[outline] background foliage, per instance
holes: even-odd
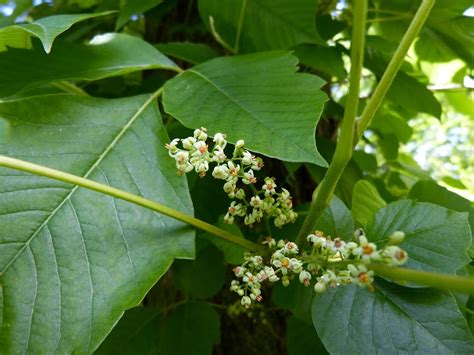
[[[206,126],[211,133],[226,132],[231,143],[243,138],[251,150],[265,155],[265,172],[291,191],[300,219],[281,230],[271,227],[273,237],[294,240],[307,210],[313,189],[321,180],[332,157],[347,98],[352,10],[350,1],[312,0],[215,0],[68,0],[38,1],[0,1],[0,153],[73,173],[158,201],[251,240],[268,233],[262,225],[250,230],[222,223],[229,202],[218,181],[178,177],[163,145],[172,137],[187,137],[194,127]],[[241,263],[243,248],[198,231],[198,235],[182,223],[110,197],[44,178],[0,168],[0,347],[7,353],[125,353],[197,354],[288,353],[292,354],[406,352],[473,353],[474,299],[461,295],[377,279],[375,292],[350,286],[315,297],[312,290],[295,283],[286,288],[280,285],[264,290],[265,300],[246,313],[229,289],[232,266]],[[370,240],[380,241],[398,229],[408,234],[403,246],[410,254],[409,267],[455,274],[473,274],[471,240],[474,217],[472,68],[474,33],[471,0],[438,1],[336,188],[336,196],[317,222],[319,230],[350,240],[356,227],[364,227]],[[372,93],[421,1],[391,1],[371,0],[369,6],[360,111]],[[157,105],[158,89],[163,86],[163,96]]]

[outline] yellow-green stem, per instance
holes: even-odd
[[[379,276],[385,277],[399,281],[412,282],[422,286],[427,286],[440,289],[447,289],[455,292],[466,293],[474,296],[474,278],[470,277],[456,276],[445,274],[423,271],[397,267],[391,267],[373,264],[367,267],[372,270]]]
[[[258,252],[264,250],[262,246],[256,243],[252,242],[221,229],[180,211],[171,208],[161,204],[113,187],[106,185],[84,178],[64,172],[28,162],[0,155],[0,166],[5,167],[38,175],[61,181],[92,190],[124,200],[129,202],[152,210],[178,220],[202,230],[210,233],[220,238],[241,246],[251,251]]]
[[[297,243],[301,244],[305,242],[306,236],[311,233],[317,219],[329,203],[332,197],[335,188],[344,169],[351,158],[353,149],[352,144],[355,131],[355,120],[358,107],[361,75],[363,63],[364,44],[367,7],[367,0],[359,0],[354,1],[353,22],[354,24],[352,33],[351,48],[351,66],[349,91],[344,115],[337,146],[332,161],[324,178],[314,193],[312,202],[302,227],[297,238]]]

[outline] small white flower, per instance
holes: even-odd
[[[212,175],[214,178],[219,179],[226,180],[229,175],[229,170],[227,166],[225,165],[217,165],[213,170]]]
[[[293,242],[287,242],[284,247],[284,253],[289,254],[298,254],[299,250],[298,246]]]
[[[213,151],[213,153],[212,160],[220,164],[224,163],[227,158],[222,148],[218,146]]]
[[[249,184],[255,184],[257,181],[257,179],[255,178],[253,170],[249,170],[249,171],[244,173],[244,177],[242,180],[243,183],[248,185]]]
[[[290,260],[289,267],[287,267],[295,273],[300,273],[302,270],[303,262],[295,258],[291,258]]]
[[[240,165],[236,164],[235,164],[231,161],[230,160],[227,164],[229,169],[229,178],[237,178],[240,170]]]
[[[246,296],[243,296],[241,300],[241,303],[244,308],[249,308],[251,304],[251,300],[250,297]]]
[[[242,163],[244,165],[251,165],[253,162],[254,157],[253,156],[249,151],[245,151],[243,152]]]
[[[169,151],[170,156],[174,156],[171,154],[175,154],[178,150],[177,145],[178,144],[180,140],[178,138],[174,138],[170,143],[165,145],[166,149],[170,150]]]
[[[235,148],[238,149],[240,149],[244,147],[245,143],[245,141],[243,140],[238,140],[235,144]]]
[[[304,284],[306,287],[309,286],[311,278],[311,274],[307,271],[304,270],[299,273],[299,278],[300,282]]]
[[[195,138],[201,141],[205,141],[206,140],[208,136],[207,133],[207,129],[202,127],[203,128],[194,130],[194,134],[193,132],[194,138]]]
[[[269,196],[274,194],[276,193],[275,188],[277,186],[272,178],[266,177],[264,180],[265,183],[264,184],[262,187],[263,191],[264,189],[265,196]]]
[[[222,149],[224,149],[227,143],[225,134],[220,133],[216,133],[213,138],[214,143],[215,141],[216,146],[218,146]]]
[[[250,205],[255,208],[259,208],[263,205],[263,201],[261,200],[259,196],[253,196],[250,201]]]
[[[197,151],[193,153],[194,156],[205,155],[207,152],[208,154],[208,145],[203,141],[198,141],[194,143],[193,146],[196,150]]]
[[[227,194],[229,194],[235,191],[236,185],[234,181],[228,181],[224,184],[223,189]]]
[[[182,140],[182,144],[185,149],[190,150],[194,148],[194,144],[196,141],[196,139],[192,137],[189,137]]]

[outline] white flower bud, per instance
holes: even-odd
[[[202,127],[200,128],[202,129],[198,129],[194,130],[194,134],[193,132],[194,138],[195,138],[201,141],[205,141],[206,140],[208,136],[207,133],[207,129]]]
[[[246,308],[250,307],[251,301],[250,297],[246,296],[243,296],[241,300],[241,304]]]
[[[235,195],[235,196],[237,199],[241,199],[241,200],[245,199],[245,192],[242,188],[240,189],[239,189]]]
[[[225,148],[226,144],[227,144],[226,137],[224,134],[220,133],[216,133],[214,136],[213,140],[217,146],[221,147],[221,149]]]
[[[286,275],[282,277],[282,284],[285,288],[286,287],[289,285],[290,281],[288,276]]]
[[[244,290],[240,289],[237,291],[237,292],[239,296],[243,296],[244,294]]]
[[[214,178],[219,179],[226,180],[229,175],[229,169],[224,165],[218,165],[214,167],[212,175]]]
[[[395,231],[394,233],[389,236],[389,243],[393,245],[395,245],[399,244],[403,241],[405,237],[405,233],[401,231]]]
[[[315,284],[314,289],[314,291],[317,293],[323,293],[325,292],[327,287],[326,284],[320,281],[319,281]]]
[[[235,182],[231,181],[228,181],[224,184],[223,189],[223,190],[228,194],[235,191],[236,186]]]
[[[251,165],[254,159],[252,154],[248,151],[244,151],[243,153],[242,162],[243,165]]]
[[[243,140],[238,140],[235,144],[235,148],[238,149],[240,149],[244,147],[245,143],[245,141]]]
[[[193,149],[194,149],[194,144],[196,141],[196,139],[192,137],[189,137],[184,139],[183,138],[182,143],[183,147],[188,150]]]

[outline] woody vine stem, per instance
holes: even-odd
[[[363,53],[367,6],[367,0],[355,1],[354,2],[354,24],[352,38],[350,88],[339,140],[333,160],[324,179],[315,191],[313,201],[303,226],[296,241],[303,244],[307,235],[312,232],[316,221],[330,201],[343,170],[351,158],[353,148],[376,112],[397,72],[407,52],[425,21],[434,3],[434,0],[423,0],[411,24],[374,93],[357,124],[355,119],[359,100],[359,86],[363,61]],[[124,200],[168,216],[210,233],[217,237],[243,247],[251,252],[265,253],[262,245],[249,241],[180,211],[131,193],[84,178],[50,168],[5,156],[0,156],[0,166],[30,173],[61,181],[92,190]],[[474,294],[474,278],[453,276],[449,275],[402,268],[387,267],[382,265],[367,265],[378,275],[401,281],[414,282],[425,286],[429,286]],[[159,88],[151,97],[155,98],[159,97],[163,89]]]

